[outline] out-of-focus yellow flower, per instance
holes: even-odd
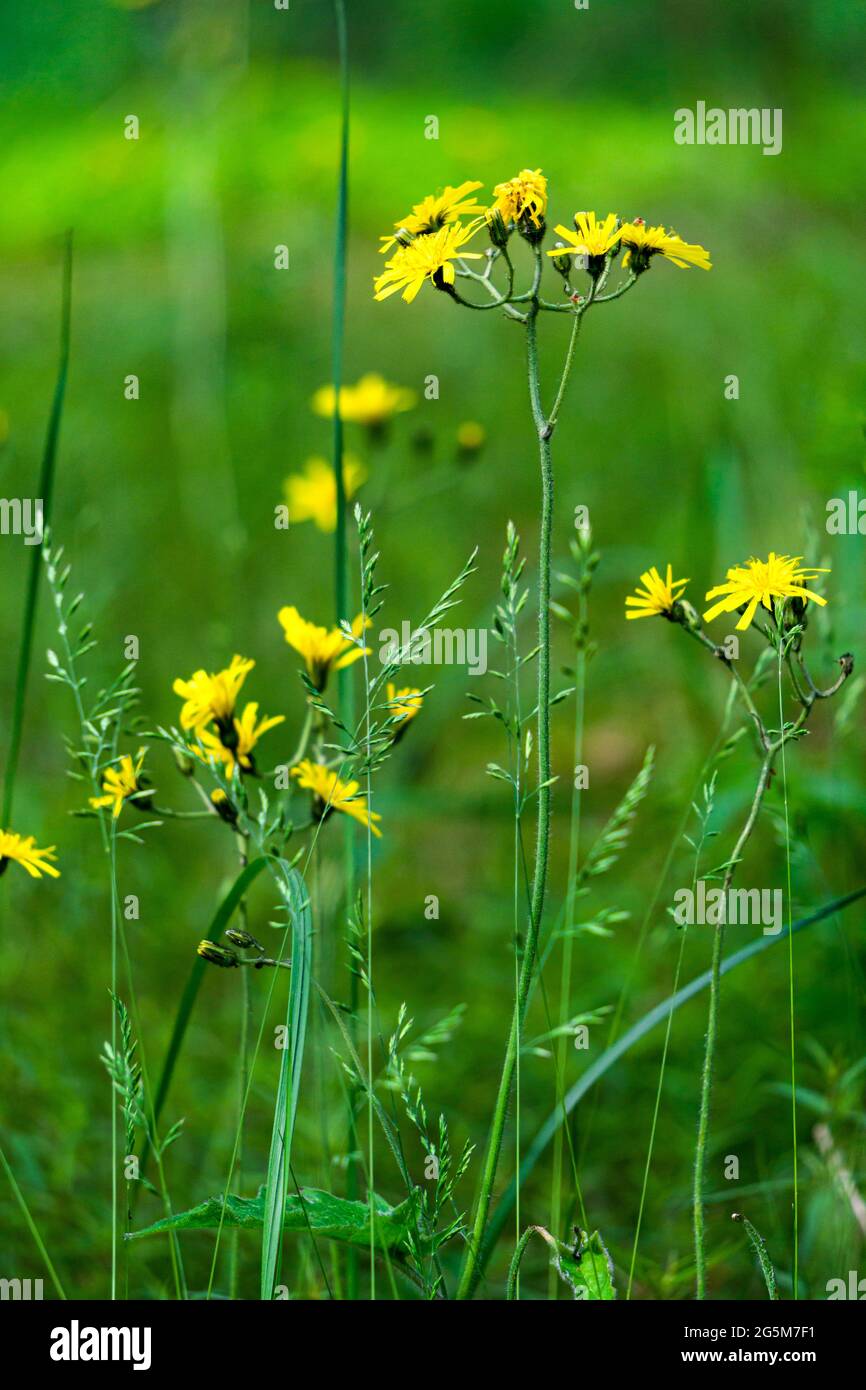
[[[381,838],[381,832],[375,823],[381,820],[380,814],[370,811],[357,781],[342,782],[334,771],[310,760],[305,759],[291,770],[291,775],[297,778],[300,786],[313,792],[316,804],[314,813],[321,819],[334,810],[349,815],[371,830],[374,835]]]
[[[229,667],[215,674],[210,674],[204,670],[197,670],[189,680],[176,679],[173,684],[173,691],[184,700],[180,718],[182,729],[200,728],[213,720],[222,724],[230,723],[233,717],[237,696],[246,677],[255,664],[253,660],[234,655]]]
[[[401,245],[382,273],[374,280],[374,298],[380,301],[401,290],[405,302],[412,302],[427,278],[439,289],[452,286],[455,280],[454,260],[458,258],[475,259],[482,258],[481,253],[465,252],[464,247],[480,226],[478,221],[467,226],[453,222],[434,234],[418,238],[405,247]]]
[[[576,213],[574,217],[575,229],[570,229],[560,224],[556,226],[555,231],[567,244],[566,254],[582,254],[594,257],[604,256],[615,245],[622,235],[622,228],[617,226],[618,219],[616,214],[610,212],[603,221],[599,221],[594,211]],[[564,253],[563,247],[547,251],[548,256],[561,257]]]
[[[440,194],[427,196],[414,206],[411,213],[394,225],[396,232],[405,231],[414,236],[429,235],[458,220],[463,216],[472,216],[484,213],[484,208],[471,195],[483,186],[478,181],[467,181],[456,187],[446,186]],[[393,233],[382,237],[380,250],[383,254],[399,242]]]
[[[57,879],[61,875],[51,861],[56,861],[55,847],[36,848],[34,836],[24,837],[10,831],[0,831],[0,876],[4,873],[10,861],[16,861],[32,877],[39,878],[44,874]]]
[[[753,620],[758,605],[762,604],[768,611],[773,612],[773,598],[795,597],[826,606],[827,600],[803,586],[803,581],[811,581],[820,574],[831,572],[826,569],[803,568],[800,563],[801,557],[776,556],[772,551],[766,561],[751,558],[742,566],[728,568],[726,583],[710,590],[706,595],[707,600],[724,596],[704,613],[704,620],[710,621],[720,614],[732,612],[745,605],[745,610],[737,624],[737,630],[746,630]]]
[[[393,727],[399,731],[403,730],[419,713],[423,704],[423,696],[420,689],[410,687],[397,689],[393,682],[388,682],[386,688],[388,710],[390,717],[399,718],[401,723]]]
[[[390,384],[380,374],[368,373],[361,377],[355,385],[341,385],[339,396],[339,414],[344,421],[363,425],[369,428],[380,428],[394,415],[412,409],[416,402],[416,393],[410,389]],[[323,417],[332,418],[335,411],[336,395],[333,385],[326,385],[316,391],[312,399],[312,407],[315,413]]]
[[[315,457],[305,462],[303,474],[291,474],[284,481],[284,492],[291,522],[313,521],[320,530],[326,533],[333,533],[336,527],[337,515],[336,481],[332,465],[323,458]],[[367,470],[356,457],[346,454],[343,461],[343,477],[346,500],[350,500],[367,478]]]
[[[89,798],[89,804],[95,808],[113,807],[113,818],[118,819],[124,800],[142,789],[139,777],[144,760],[146,749],[140,748],[134,761],[131,755],[123,755],[116,766],[109,766],[104,772],[102,785],[103,795]]]
[[[285,606],[277,613],[278,620],[283,628],[286,642],[303,657],[309,677],[319,691],[324,690],[330,671],[345,668],[370,653],[370,649],[357,645],[339,628],[327,629],[304,620],[295,606]],[[360,638],[366,627],[370,627],[370,620],[358,615],[353,622],[351,629],[355,637]]]
[[[457,443],[460,450],[465,453],[475,453],[480,451],[486,441],[486,432],[482,425],[473,421],[466,421],[459,425],[456,433]]]
[[[632,222],[624,224],[621,230],[622,245],[624,249],[623,264],[638,273],[647,268],[652,257],[660,255],[682,268],[694,266],[708,270],[712,268],[708,250],[699,245],[687,243],[673,232],[667,232],[663,226],[648,227],[643,220],[638,218]]]
[[[231,740],[226,734],[206,728],[199,729],[198,736],[201,746],[194,746],[191,751],[204,760],[211,757],[224,766],[226,778],[231,779],[238,764],[243,772],[255,772],[253,751],[263,734],[284,721],[285,716],[265,717],[257,723],[259,704],[255,702],[248,702],[240,718],[235,717],[233,723],[234,734]]]
[[[630,595],[625,599],[626,607],[625,618],[632,619],[649,616],[670,614],[676,600],[680,598],[689,579],[674,580],[670,563],[666,571],[666,578],[662,579],[657,568],[653,566],[641,575],[641,582],[644,588],[638,587],[635,595]]]
[[[517,222],[526,216],[538,227],[546,212],[547,204],[547,180],[540,170],[523,169],[516,177],[496,185],[493,191],[495,200],[488,212],[488,220],[492,213],[498,212],[504,223]]]

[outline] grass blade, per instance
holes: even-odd
[[[14,1195],[27,1225],[33,1237],[35,1243],[44,1261],[50,1277],[60,1299],[65,1301],[67,1296],[27,1204],[6,1157],[4,1150],[0,1147],[0,1162],[8,1179]]]
[[[524,1183],[564,1119],[598,1080],[627,1052],[670,1013],[704,989],[710,982],[712,972],[707,970],[656,1006],[640,1019],[594,1062],[567,1093],[563,1102],[541,1127],[527,1150],[518,1175],[519,1185]],[[479,1253],[479,1268],[483,1269],[515,1203],[516,1184],[513,1178],[490,1219],[484,1244]],[[809,915],[796,921],[790,930],[795,933],[828,918],[866,895],[866,886],[831,902]],[[776,936],[760,936],[721,962],[721,973],[725,974],[745,961],[787,938],[790,932],[785,931]]]
[[[7,830],[10,825],[16,775],[19,758],[27,687],[30,666],[42,561],[40,545],[32,547],[21,634],[9,746],[3,786],[2,824]],[[62,286],[59,364],[40,471],[38,496],[42,501],[43,535],[49,526],[53,496],[57,447],[68,373],[71,311],[72,258],[72,235],[70,231],[66,241]]]
[[[312,922],[310,904],[303,878],[295,868],[286,872],[285,895],[291,916],[292,942],[292,969],[286,1021],[286,1045],[282,1053],[265,1190],[262,1235],[261,1297],[265,1301],[272,1301],[281,1251],[293,1133],[298,1102],[308,1015],[312,957]]]
[[[202,958],[196,957],[179,1004],[166,1057],[160,1075],[154,1100],[154,1123],[158,1123],[169,1089],[207,964]],[[242,870],[217,908],[208,930],[208,939],[216,941],[228,925],[234,912],[253,881],[269,862],[264,855],[253,861]],[[147,1154],[146,1148],[141,1163],[141,1172],[143,1176]]]

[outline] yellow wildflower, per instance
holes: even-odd
[[[284,630],[286,642],[303,657],[310,679],[319,691],[324,689],[331,669],[338,670],[348,666],[369,653],[370,649],[357,645],[339,628],[327,629],[304,620],[295,606],[286,606],[279,611],[277,618]],[[366,627],[370,626],[370,620],[358,615],[352,624],[351,630],[355,637],[360,638]]]
[[[245,707],[242,716],[233,719],[233,736],[229,737],[226,731],[214,731],[208,728],[202,728],[197,732],[201,747],[195,747],[191,750],[203,759],[212,758],[224,766],[225,776],[230,780],[237,764],[242,771],[255,773],[253,751],[262,735],[284,721],[284,716],[264,718],[257,724],[259,706],[257,702],[248,702]]]
[[[615,246],[622,234],[622,228],[617,226],[618,219],[616,214],[610,212],[602,222],[598,220],[594,211],[575,213],[574,218],[575,229],[570,229],[560,224],[556,226],[555,231],[567,244],[566,248],[559,247],[547,252],[548,256],[561,257],[565,254],[581,254],[593,257],[602,257]]]
[[[465,421],[459,425],[456,434],[458,447],[461,452],[469,454],[475,453],[481,450],[486,440],[486,432],[481,424],[473,421]]]
[[[440,194],[428,196],[413,206],[412,212],[402,220],[394,224],[396,232],[405,231],[414,236],[429,235],[458,220],[464,215],[471,216],[483,213],[484,209],[471,195],[483,186],[480,182],[467,181],[456,187],[446,186]],[[398,243],[398,236],[391,234],[381,238],[382,244],[380,250],[383,254]]]
[[[354,385],[341,385],[339,396],[339,414],[344,421],[361,424],[370,428],[380,428],[395,414],[404,412],[413,408],[416,402],[416,393],[409,389],[393,385],[377,373],[367,373]],[[320,416],[332,418],[335,412],[336,394],[333,385],[327,385],[318,389],[314,394],[311,402],[313,411]]]
[[[495,201],[487,213],[488,219],[497,211],[505,224],[518,221],[526,215],[537,228],[545,214],[547,206],[547,180],[540,170],[523,169],[518,176],[496,185],[493,191]]]
[[[319,530],[332,534],[336,528],[337,512],[336,481],[332,465],[323,458],[315,457],[305,462],[303,474],[291,474],[284,481],[284,492],[291,522],[314,521]],[[343,476],[346,499],[351,499],[367,477],[367,470],[354,456],[346,454],[343,461]]]
[[[59,877],[60,873],[50,861],[56,860],[55,847],[36,848],[33,836],[24,837],[10,831],[0,831],[0,876],[4,873],[10,861],[14,861],[20,864],[31,877],[40,878],[43,873],[55,878]]]
[[[137,751],[135,762],[130,754],[122,756],[117,765],[107,767],[104,773],[102,785],[103,795],[89,798],[90,805],[95,808],[113,806],[113,818],[118,819],[124,800],[142,789],[139,777],[145,756],[146,749],[142,748]]]
[[[176,679],[173,684],[173,691],[184,700],[180,718],[182,729],[200,728],[212,720],[222,724],[229,724],[233,716],[237,696],[247,675],[254,665],[254,661],[234,655],[229,667],[215,674],[210,674],[203,670],[197,670],[189,680]]]
[[[382,300],[399,291],[406,302],[412,302],[427,278],[438,289],[454,285],[455,273],[452,261],[458,258],[477,259],[482,258],[481,253],[474,253],[463,250],[465,244],[475,232],[479,224],[475,222],[466,226],[460,223],[449,224],[433,234],[418,238],[408,245],[400,247],[374,282],[375,300]]]
[[[737,630],[746,630],[752,622],[759,603],[772,613],[774,598],[796,597],[825,606],[827,600],[804,587],[802,581],[812,581],[818,574],[830,572],[825,569],[803,568],[800,563],[801,557],[776,556],[772,551],[765,562],[752,557],[744,565],[728,568],[727,583],[712,589],[705,595],[707,600],[724,596],[703,614],[706,621],[710,621],[721,613],[730,613],[745,605],[745,610],[737,624]]]
[[[642,219],[638,218],[622,227],[621,231],[622,245],[625,251],[622,263],[627,267],[630,263],[634,272],[639,273],[647,268],[652,257],[659,254],[681,268],[687,268],[691,265],[708,270],[712,268],[708,251],[700,245],[687,243],[672,231],[668,233],[663,226],[648,227]]]
[[[388,711],[390,717],[399,717],[401,722],[393,727],[398,731],[404,731],[409,722],[417,716],[421,709],[423,702],[422,692],[417,688],[406,687],[398,690],[393,682],[388,682],[386,688]]]
[[[649,616],[670,614],[674,604],[681,596],[689,579],[673,580],[672,566],[668,563],[665,580],[660,575],[655,565],[641,575],[641,582],[645,588],[637,587],[635,596],[629,595],[626,599],[626,619],[632,619]]]
[[[291,775],[297,778],[300,786],[313,792],[316,804],[316,814],[321,820],[334,810],[347,814],[370,828],[374,835],[381,838],[381,832],[375,823],[381,820],[381,815],[369,810],[357,781],[342,782],[335,772],[321,764],[305,759],[291,770]]]

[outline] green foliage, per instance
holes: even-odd
[[[294,868],[284,871],[284,894],[290,915],[292,948],[292,969],[286,1019],[286,1040],[282,1051],[263,1205],[261,1283],[261,1298],[271,1301],[278,1272],[282,1245],[283,1222],[282,1215],[286,1208],[294,1131],[300,1094],[301,1078],[307,1029],[312,963],[312,924],[309,898],[303,878]]]
[[[571,1246],[555,1238],[544,1227],[532,1226],[524,1232],[515,1250],[509,1272],[506,1297],[510,1301],[517,1297],[517,1281],[520,1265],[531,1237],[535,1234],[542,1239],[547,1247],[551,1266],[569,1290],[573,1299],[581,1301],[611,1301],[616,1299],[613,1264],[599,1232],[595,1230],[587,1239],[580,1230],[575,1230],[575,1239]]]
[[[347,1200],[329,1192],[304,1187],[300,1192],[287,1194],[280,1234],[306,1234],[368,1249],[371,1242],[371,1203]],[[266,1189],[262,1186],[255,1198],[245,1198],[231,1194],[226,1197],[214,1196],[186,1211],[162,1219],[143,1229],[129,1233],[127,1239],[136,1240],[168,1231],[215,1230],[221,1227],[263,1231],[274,1223]],[[375,1193],[371,1198],[375,1217],[372,1241],[381,1250],[410,1251],[418,1240],[416,1228],[421,1193],[417,1193],[394,1207]]]
[[[733,1213],[732,1220],[742,1223],[752,1248],[756,1256],[766,1285],[768,1296],[771,1300],[778,1300],[779,1294],[777,1289],[775,1271],[763,1238],[751,1222],[744,1216],[738,1213]]]

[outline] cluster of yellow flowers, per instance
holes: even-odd
[[[374,297],[381,301],[400,291],[405,302],[412,302],[427,279],[439,289],[455,285],[455,262],[482,258],[482,252],[465,249],[480,228],[487,226],[495,245],[515,227],[537,242],[543,235],[548,198],[547,181],[541,170],[524,169],[515,177],[493,187],[493,201],[487,207],[473,197],[483,184],[473,181],[443,188],[441,193],[425,197],[381,239],[381,252],[396,250],[374,282]],[[555,230],[564,242],[546,253],[553,258],[583,254],[591,258],[602,257],[619,245],[624,251],[623,263],[636,275],[647,269],[651,259],[659,254],[677,266],[711,268],[710,256],[702,246],[688,243],[662,226],[647,226],[642,217],[624,222],[613,212],[600,220],[594,212],[577,212],[574,216],[574,230],[558,224]]]
[[[247,703],[241,716],[236,716],[235,709],[238,695],[246,677],[255,665],[253,660],[234,655],[229,667],[215,674],[200,669],[188,680],[177,678],[173,684],[173,691],[184,700],[180,717],[182,730],[193,732],[199,741],[192,750],[205,760],[212,758],[223,766],[227,778],[232,778],[238,765],[243,772],[255,772],[253,751],[262,735],[285,720],[283,715],[258,720],[258,703]]]
[[[230,780],[238,767],[241,774],[256,772],[253,751],[262,735],[283,721],[283,715],[258,721],[258,704],[249,702],[239,718],[235,711],[240,688],[255,662],[236,655],[227,669],[212,674],[200,669],[189,680],[177,679],[172,688],[184,701],[180,719],[182,729],[194,733],[197,741],[190,750],[205,761],[216,760]],[[352,624],[350,637],[338,627],[330,629],[305,620],[295,606],[285,606],[277,615],[288,645],[302,657],[308,677],[318,693],[324,691],[331,672],[340,670],[371,653],[361,639],[370,622],[360,614]],[[342,781],[333,769],[305,758],[290,770],[300,786],[313,792],[314,808],[319,820],[334,810],[350,815],[380,836],[376,823],[382,817],[368,810],[356,781]],[[387,688],[387,704],[396,738],[417,714],[424,700],[421,691],[415,688],[396,689],[390,682]],[[111,791],[119,797],[114,811],[117,815],[124,799],[136,788],[135,774],[140,770],[140,762],[120,787],[112,785]],[[229,821],[234,816],[225,793],[219,790],[212,798],[214,808]],[[107,796],[99,802],[106,805],[111,798]]]
[[[706,592],[706,600],[719,599],[702,615],[707,622],[722,614],[744,609],[737,624],[737,630],[745,630],[750,626],[760,605],[772,613],[774,599],[797,598],[824,606],[828,600],[804,586],[804,581],[811,581],[828,570],[802,567],[801,557],[789,557],[771,552],[766,561],[754,558],[727,570],[727,582]],[[654,566],[641,575],[641,584],[634,594],[626,597],[626,618],[630,619],[648,616],[670,616],[689,581],[685,579],[673,580],[672,566],[668,564],[665,579]]]
[[[324,385],[313,394],[311,408],[319,416],[332,418],[337,408],[342,421],[363,426],[371,440],[380,437],[393,416],[414,409],[417,397],[414,391],[390,383],[378,373],[366,373],[354,385],[344,384],[337,393],[332,385]],[[316,455],[307,460],[301,473],[291,474],[284,480],[283,490],[291,522],[312,521],[323,533],[334,533],[337,520],[337,490],[334,470],[327,460]],[[368,469],[355,454],[345,453],[343,459],[343,482],[346,499],[351,500],[368,478]]]

